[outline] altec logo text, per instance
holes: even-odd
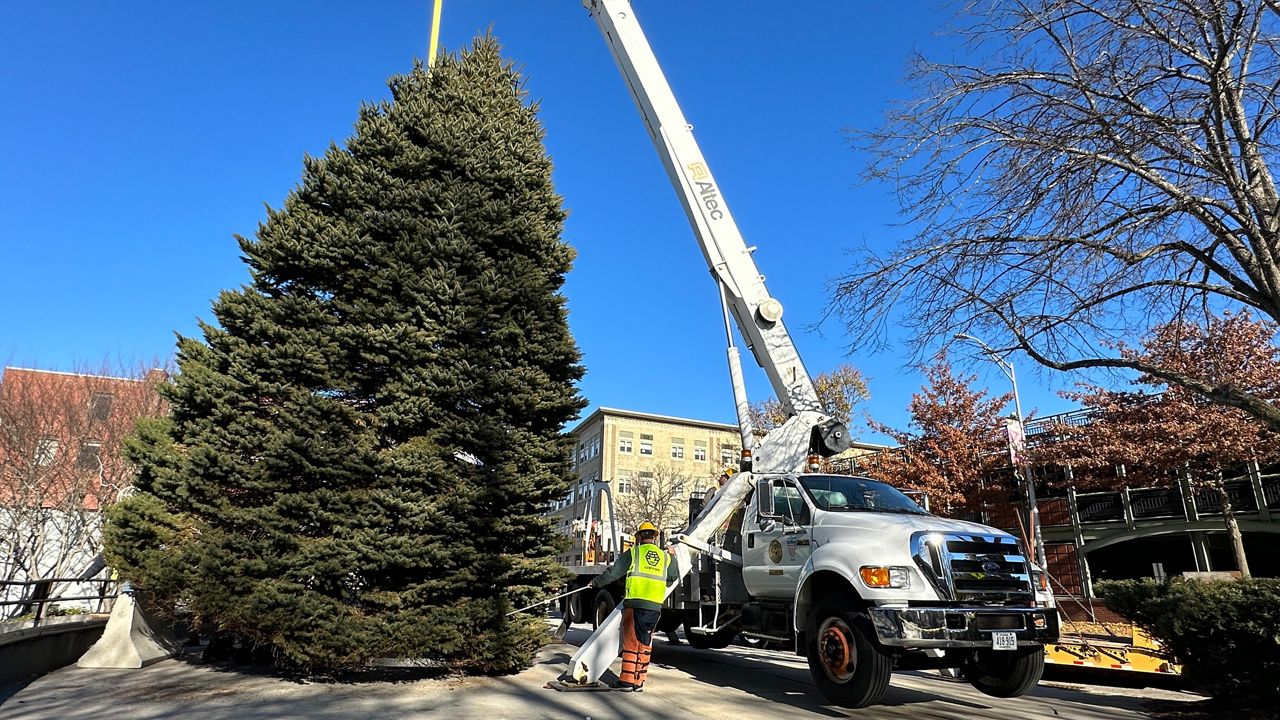
[[[718,193],[713,183],[709,182],[694,182],[698,189],[698,193],[700,201],[707,212],[711,219],[718,220],[722,219],[724,215],[718,195]]]
[[[710,175],[705,165],[699,161],[686,166],[690,173],[690,178],[698,192],[699,200],[711,220],[720,220],[724,218],[724,211],[714,183],[709,180]]]

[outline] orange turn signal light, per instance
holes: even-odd
[[[860,569],[860,574],[864,583],[869,587],[888,587],[890,584],[890,573],[888,567],[874,566],[865,566]]]
[[[870,588],[909,588],[911,584],[909,568],[898,566],[863,566],[859,570],[861,578],[866,586]]]

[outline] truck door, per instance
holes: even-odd
[[[757,502],[752,504],[748,517],[744,519],[743,576],[749,593],[755,597],[793,598],[800,571],[810,555],[810,527],[812,512],[802,491],[794,480],[774,479],[763,482],[757,490]],[[769,493],[761,493],[765,482],[769,484]]]

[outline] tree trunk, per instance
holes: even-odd
[[[1219,495],[1222,514],[1231,544],[1234,558],[1242,579],[1247,579],[1251,577],[1241,533],[1222,474],[1218,471],[1214,480],[1214,486]]]

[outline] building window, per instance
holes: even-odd
[[[693,443],[693,458],[695,461],[704,462],[707,460],[707,445],[706,441],[699,441],[695,440]]]
[[[601,448],[601,435],[595,435],[591,441],[589,451],[589,457],[592,458],[599,456]]]
[[[672,459],[684,459],[685,453],[683,441],[676,442],[678,441],[673,438],[671,448],[671,455]]]
[[[632,442],[633,434],[630,432],[620,432],[619,437],[618,452],[630,454],[633,450],[633,446]]]
[[[40,467],[47,467],[53,465],[56,460],[59,447],[59,442],[56,438],[46,437],[39,440],[34,457],[35,464]]]
[[[653,454],[653,435],[649,434],[640,434],[639,455],[652,456]]]
[[[588,447],[586,443],[578,445],[578,455],[579,463],[585,462],[588,457]]]
[[[101,443],[97,441],[86,441],[81,444],[79,453],[77,457],[76,464],[77,468],[81,470],[91,470],[100,468],[100,455]]]
[[[736,452],[734,448],[728,447],[722,447],[720,457],[721,464],[727,466],[733,466]]]
[[[646,492],[651,489],[654,475],[652,471],[639,471],[636,483],[636,488],[642,492]]]
[[[620,472],[617,478],[617,489],[620,494],[630,494],[632,491],[632,475],[628,472]]]
[[[89,418],[90,422],[105,422],[109,417],[113,401],[113,396],[108,393],[95,393],[90,401]]]

